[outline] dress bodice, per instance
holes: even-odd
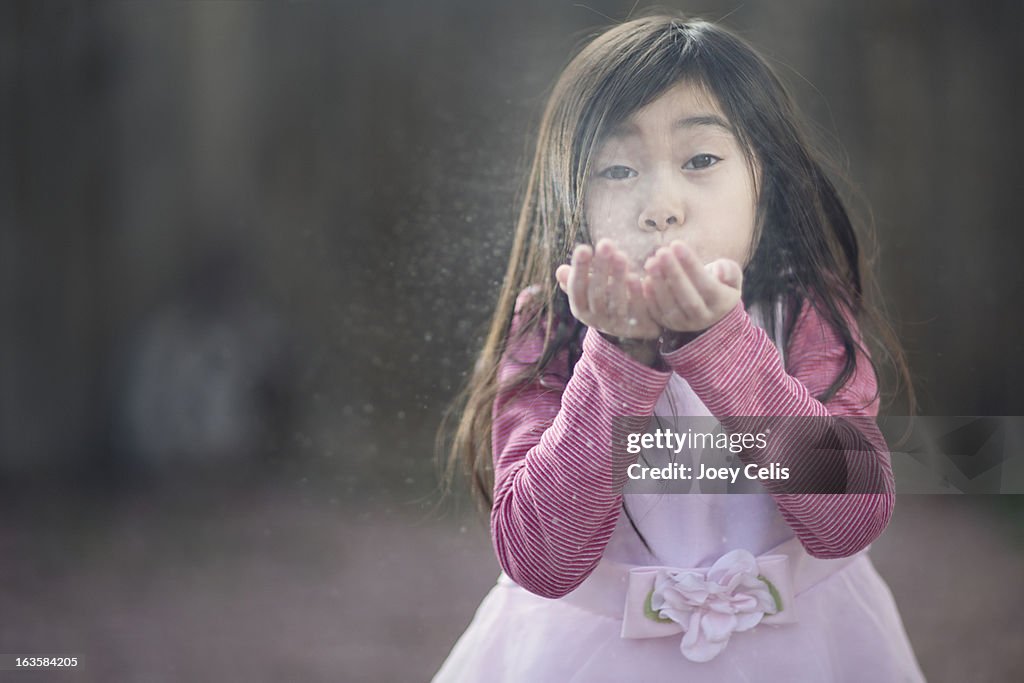
[[[622,508],[604,556],[608,560],[630,564],[661,564],[686,567],[707,566],[731,549],[742,548],[758,555],[792,537],[794,533],[782,517],[771,496],[761,485],[741,477],[735,485],[717,481],[688,481],[690,493],[682,493],[687,485],[677,481],[665,484],[666,493],[628,493],[623,497],[630,516],[652,551],[647,551]],[[716,424],[707,408],[683,377],[674,373],[655,407],[652,428],[679,426],[675,431],[684,432],[693,421],[682,422],[677,416],[707,418],[699,424]],[[694,466],[700,463],[713,467],[742,465],[742,461],[736,456],[720,450],[682,449],[678,453],[665,449],[644,449],[642,456],[650,467],[662,467],[673,462]],[[753,307],[749,312],[753,321],[764,328],[763,317]],[[775,338],[781,356],[783,352],[780,344],[777,323]]]

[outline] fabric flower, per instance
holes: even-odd
[[[756,560],[750,552],[738,548],[724,555],[705,572],[692,570],[667,570],[659,573],[649,599],[651,610],[662,619],[670,619],[680,625],[685,633],[681,645],[681,653],[690,661],[705,662],[717,656],[727,645],[732,633],[746,631],[757,625],[767,613],[773,613],[777,608],[769,583],[760,577]]]

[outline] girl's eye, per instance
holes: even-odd
[[[620,165],[614,165],[600,172],[599,176],[615,180],[631,178],[636,176],[637,172],[633,169],[629,167]]]
[[[710,167],[719,161],[721,161],[721,158],[710,154],[699,154],[688,161],[684,168],[694,170],[699,170]]]

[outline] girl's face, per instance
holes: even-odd
[[[601,238],[611,238],[638,269],[657,248],[678,239],[694,249],[704,263],[727,257],[745,267],[751,253],[756,211],[755,190],[745,156],[719,108],[695,86],[681,81],[612,130],[597,147],[584,195],[585,216],[595,245]]]

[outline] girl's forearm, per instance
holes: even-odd
[[[773,447],[751,455],[760,465],[776,464],[790,469],[800,488],[796,489],[781,482],[767,484],[782,513],[810,553],[819,557],[841,557],[860,551],[883,531],[891,516],[894,489],[891,466],[885,443],[873,423],[875,386],[872,373],[859,373],[825,406],[812,395],[824,389],[843,365],[842,347],[816,315],[807,312],[797,325],[790,346],[794,375],[788,373],[774,344],[740,306],[721,322],[682,348],[662,356],[666,363],[686,379],[701,400],[726,428],[749,432],[752,419],[758,416],[784,416],[786,433],[773,436]],[[822,457],[812,451],[822,442],[828,442],[832,457]],[[839,496],[825,491],[845,491]],[[839,415],[851,418],[842,424]]]
[[[583,353],[562,393],[538,385],[498,397],[494,429],[495,485],[491,519],[492,539],[500,565],[512,579],[531,592],[549,598],[561,597],[577,587],[597,565],[615,527],[621,502],[621,487],[628,464],[615,456],[611,444],[625,441],[622,434],[645,429],[656,402],[672,374],[635,363],[592,329],[584,336]]]

